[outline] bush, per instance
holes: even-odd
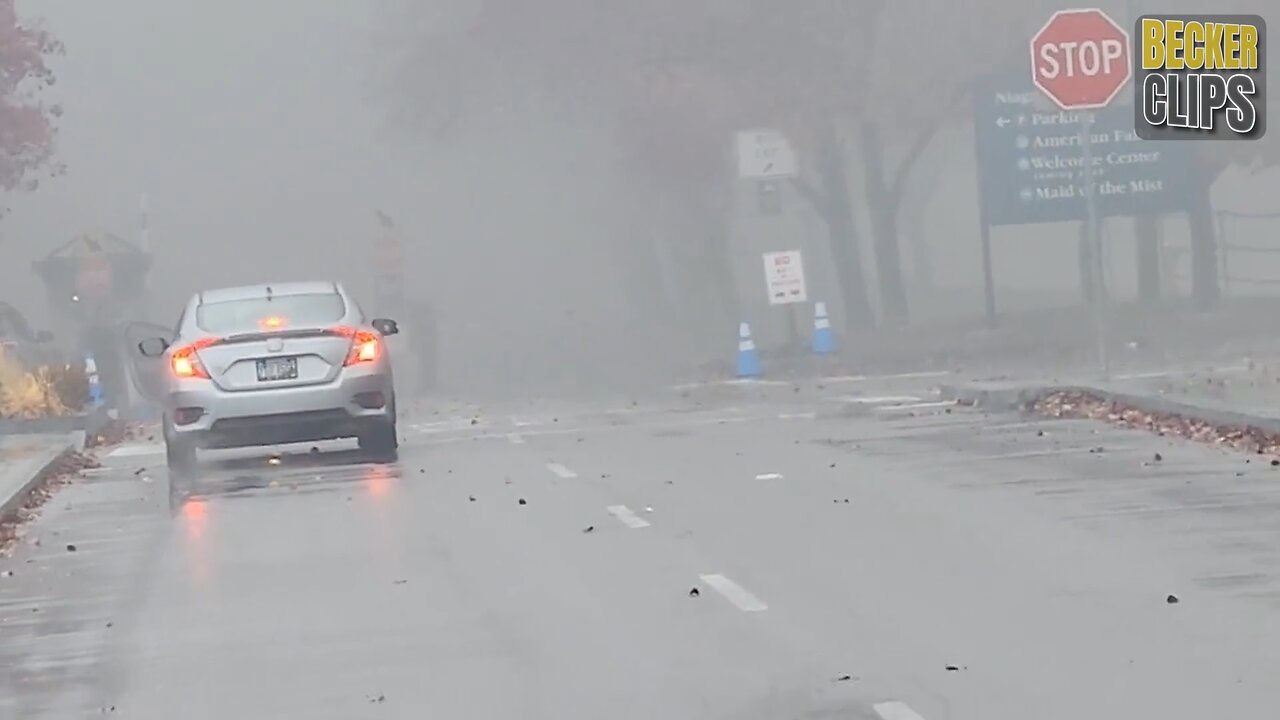
[[[9,353],[0,350],[0,417],[31,419],[71,415],[83,408],[88,398],[88,381],[82,369],[42,367],[29,371]]]

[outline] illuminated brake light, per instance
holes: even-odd
[[[286,322],[285,318],[277,316],[271,316],[261,319],[259,322],[259,327],[265,331],[277,330],[285,326]]]
[[[176,377],[183,378],[211,379],[209,375],[196,354],[198,350],[214,345],[220,342],[215,338],[205,338],[173,351],[171,358],[171,367]]]
[[[363,362],[372,362],[378,359],[380,352],[380,342],[378,336],[374,333],[366,331],[353,331],[353,344],[344,365],[349,366]]]

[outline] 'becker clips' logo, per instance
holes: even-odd
[[[1147,140],[1260,139],[1266,131],[1265,22],[1259,15],[1146,15],[1138,19],[1135,29],[1135,127],[1138,135]]]

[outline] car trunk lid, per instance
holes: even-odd
[[[198,357],[213,381],[219,388],[230,391],[252,391],[319,384],[331,381],[340,371],[352,345],[351,335],[334,328],[305,328],[274,331],[235,334],[221,339],[216,343],[198,350]]]

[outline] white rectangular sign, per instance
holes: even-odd
[[[770,305],[776,305],[807,302],[807,292],[801,253],[798,249],[790,251],[766,253],[763,256],[767,289]]]
[[[737,151],[740,177],[744,179],[762,179],[795,177],[798,173],[798,164],[794,150],[785,136],[778,132],[770,130],[757,130],[737,133]]]

